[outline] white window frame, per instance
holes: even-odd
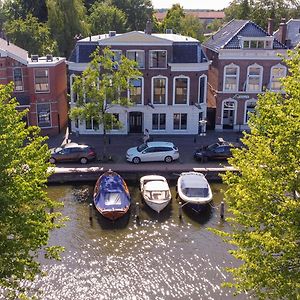
[[[188,129],[188,114],[185,112],[180,112],[176,113],[174,111],[173,116],[173,130],[177,132],[180,131],[187,131]],[[180,116],[179,122],[180,121],[179,127],[180,127],[179,129],[175,129],[174,122],[175,118],[174,120],[175,113],[177,115],[181,115]],[[181,124],[182,119],[181,117],[183,114],[186,115],[186,128],[184,129],[180,128],[182,127],[182,122]]]
[[[142,67],[141,68],[138,64],[138,69],[145,69],[145,62],[146,64],[145,57],[145,50],[137,49],[129,49],[131,50],[126,50],[126,56],[129,60],[128,55],[128,53],[137,52],[141,52],[143,55],[143,60],[144,66]],[[134,61],[136,61],[138,63],[135,59]]]
[[[275,91],[280,91],[281,89],[281,88],[277,89],[273,89],[272,87],[272,83],[274,82],[273,80],[274,78],[279,79],[286,77],[287,71],[287,67],[281,64],[276,64],[278,65],[275,65],[271,67],[270,76],[270,82],[269,87],[270,85],[270,90]],[[278,77],[273,75],[273,71],[276,67],[276,69],[279,68],[284,69],[284,76],[282,77]],[[276,80],[276,82],[280,81],[281,80]],[[281,86],[282,87],[282,83]]]
[[[178,75],[180,76],[175,76],[173,79],[173,105],[180,106],[184,106],[189,105],[190,101],[190,77],[183,75]],[[187,79],[187,96],[186,103],[178,103],[180,104],[175,103],[176,97],[176,80],[179,79]]]
[[[238,65],[231,63],[231,64],[224,66],[223,79],[223,92],[237,92],[239,89],[239,85],[240,71],[240,67]],[[236,88],[234,89],[226,89],[226,77],[236,77]],[[226,69],[228,68],[236,68],[237,70],[236,74],[235,76],[231,75],[226,75]]]
[[[133,102],[133,104],[138,106],[140,105],[144,105],[144,78],[141,76],[138,77],[134,79],[140,79],[141,81],[142,86],[141,87],[141,103],[137,103]],[[130,87],[127,91],[127,97],[129,101],[130,99]]]
[[[114,128],[114,125],[112,121],[111,123],[111,127],[110,131],[118,131],[121,129],[119,128]],[[118,113],[110,113],[113,115],[117,115],[118,116],[117,120],[118,118],[118,122],[120,122],[120,114]]]
[[[262,91],[262,87],[263,71],[263,67],[260,65],[256,63],[249,66],[248,65],[247,72],[246,91],[250,93],[258,93]],[[257,90],[249,90],[249,79],[252,78],[256,78],[259,76],[257,75],[250,75],[249,72],[251,68],[258,68],[260,69],[259,82],[259,89]]]
[[[158,132],[159,131],[165,131],[167,127],[166,128],[167,124],[167,114],[165,113],[161,113],[157,112],[159,113],[153,113],[152,116],[152,121],[151,125],[152,127],[152,131]],[[165,128],[163,129],[160,128],[160,124],[158,122],[158,127],[159,127],[158,129],[154,129],[153,126],[153,117],[154,115],[158,115],[158,120],[159,122],[160,118],[161,115],[165,115]]]
[[[35,93],[49,93],[50,91],[50,73],[48,68],[35,68],[34,71],[34,83]],[[36,71],[37,71],[40,70],[47,71],[47,78],[48,80],[47,85],[48,83],[48,89],[46,90],[38,90],[37,92],[36,85]]]
[[[197,103],[200,104],[206,104],[207,102],[207,75],[203,74],[199,77],[198,84],[198,96]],[[201,87],[200,83],[202,78],[205,78],[204,83],[204,90],[203,95],[204,101],[202,102],[200,102],[201,88]]]
[[[248,110],[247,112],[248,103],[255,103],[255,107],[256,106],[257,100],[252,98],[253,99],[249,99],[245,101],[244,112],[244,124],[246,124],[249,122],[247,121],[248,115]]]
[[[233,126],[234,125],[238,122],[236,122],[237,114],[237,100],[230,98],[231,99],[226,99],[222,101],[222,106],[221,121],[221,125],[225,125],[223,123],[224,114],[224,110],[225,102],[230,102],[234,103],[234,108],[230,109],[230,108],[225,109],[228,110],[233,110],[235,112],[234,115],[234,122]]]
[[[24,90],[24,81],[23,70],[21,66],[17,66],[19,67],[14,67],[13,70],[13,76],[14,88],[14,92],[23,92]],[[20,69],[21,71],[21,76],[22,88],[20,89],[16,89],[15,78],[15,71],[16,69]]]
[[[93,128],[87,128],[86,125],[87,124],[86,121],[87,121],[85,118],[85,127],[86,131],[99,131],[100,129],[100,124],[98,124],[98,129],[94,129],[94,120],[91,116],[90,121],[91,119],[91,127]]]
[[[153,76],[151,79],[151,103],[154,105],[162,106],[166,106],[168,103],[168,77],[160,75],[156,76]],[[165,79],[165,99],[164,103],[154,103],[154,80],[156,79]]]
[[[109,49],[114,53],[114,58],[113,56],[114,62],[118,62],[119,63],[121,59],[122,55],[122,50],[118,49]],[[115,57],[116,59],[116,55],[115,54],[118,53],[120,57],[120,59],[116,60]]]
[[[40,127],[42,129],[52,128],[52,116],[51,103],[49,102],[45,102],[47,103],[36,103],[36,117],[37,123],[36,123],[38,127]],[[38,106],[40,105],[48,105],[50,109],[49,115],[50,121],[50,126],[40,126],[39,121],[39,115]]]
[[[149,50],[149,69],[166,69],[167,67],[167,61],[168,55],[167,50]],[[165,62],[165,66],[163,67],[153,67],[152,64],[152,59],[151,54],[155,52],[165,52],[166,54]]]
[[[71,99],[71,103],[75,103],[78,101],[75,101],[75,96],[74,96],[75,94],[73,86],[74,82],[74,80],[76,76],[75,74],[71,74],[70,77],[70,91]]]

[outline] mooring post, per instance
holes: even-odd
[[[182,217],[182,202],[179,202],[179,218],[181,221]]]
[[[223,221],[224,219],[225,209],[225,205],[223,201],[222,200],[220,207],[220,217]]]
[[[89,205],[89,217],[90,225],[92,225],[93,219],[93,210],[92,212],[93,208],[93,204],[91,202]]]
[[[135,214],[136,212],[135,216],[136,220],[139,220],[140,216],[140,209],[138,201],[136,204],[136,209]]]
[[[54,209],[52,206],[50,209],[50,213],[51,215],[54,211]],[[54,223],[54,217],[51,217],[51,222]]]

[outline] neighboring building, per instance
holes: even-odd
[[[13,95],[19,102],[18,110],[29,109],[26,119],[27,125],[38,125],[42,130],[42,134],[49,135],[54,135],[59,133],[61,129],[67,125],[68,117],[66,63],[64,58],[50,56],[44,57],[39,57],[33,54],[30,59],[26,50],[20,48],[6,40],[0,38],[0,84],[7,84],[13,80],[15,87]]]
[[[285,22],[285,19],[282,19],[281,24],[280,22],[279,28],[274,34],[275,38],[277,38],[280,42],[284,44],[290,49],[292,49],[298,46],[300,46],[300,19],[291,19],[287,22]]]
[[[147,128],[151,134],[197,134],[201,130],[199,121],[206,119],[207,75],[209,64],[198,40],[189,37],[173,34],[154,34],[136,31],[120,34],[113,32],[106,34],[88,37],[78,41],[68,63],[71,89],[71,107],[76,106],[76,96],[72,91],[72,85],[75,75],[86,69],[90,60],[89,56],[98,46],[102,49],[109,46],[115,53],[117,59],[122,54],[138,62],[139,68],[142,73],[141,77],[133,82],[134,88],[128,95],[136,105],[129,107],[114,105],[109,112],[115,114],[123,125],[121,129],[111,130],[111,134],[141,133]],[[104,131],[98,124],[94,124],[92,119],[78,122],[72,122],[72,130],[87,134],[100,134]]]
[[[224,11],[194,11],[186,10],[184,11],[186,15],[191,15],[196,17],[202,22],[206,25],[211,23],[215,20],[222,20],[225,18],[225,14]],[[155,12],[155,16],[159,22],[162,22],[166,16],[167,12],[168,11],[162,11],[164,12],[159,11],[157,12]]]
[[[278,54],[286,55],[286,47],[270,34],[254,23],[247,20],[232,20],[223,27],[207,41],[202,45],[208,57],[212,62],[210,67],[208,81],[209,81],[208,100],[211,107],[215,107],[215,130],[244,130],[248,129],[248,112],[253,112],[257,101],[257,95],[262,93],[267,89],[275,91],[281,91],[281,87],[280,78],[286,76],[287,69]],[[271,23],[268,28],[272,28]]]

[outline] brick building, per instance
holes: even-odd
[[[45,57],[40,57],[33,55],[29,59],[27,51],[5,40],[0,38],[0,84],[6,84],[10,82],[14,82],[14,91],[13,95],[19,102],[18,110],[29,109],[26,120],[28,125],[38,125],[42,130],[42,134],[49,135],[56,135],[67,125],[68,119],[67,88],[66,63],[64,58],[56,57],[49,55]]]
[[[267,89],[274,91],[281,92],[281,87],[280,78],[286,77],[287,69],[278,54],[286,55],[286,46],[273,36],[272,23],[270,20],[268,33],[256,24],[248,20],[232,20],[221,28],[217,33],[212,36],[203,44],[203,48],[208,58],[212,63],[209,70],[208,79],[209,84],[208,95],[209,111],[215,110],[215,120],[211,119],[210,121],[215,124],[215,130],[243,130],[248,129],[248,112],[253,112],[257,101],[257,95],[262,93]]]

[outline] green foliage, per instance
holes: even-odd
[[[30,14],[24,20],[20,18],[21,19],[10,20],[5,23],[5,31],[10,41],[22,48],[26,50],[31,54],[37,54],[41,55],[52,54],[57,54],[57,43],[51,38],[50,31],[47,25],[43,23],[38,22],[38,19]]]
[[[111,30],[117,31],[119,33],[126,32],[126,27],[127,19],[124,12],[114,6],[107,3],[95,2],[90,9],[89,22],[91,26],[91,34],[98,34],[107,33]]]
[[[234,150],[234,156],[229,163],[238,170],[240,174],[227,173],[223,180],[229,186],[225,194],[225,199],[233,216],[229,221],[233,231],[229,233],[220,232],[235,247],[232,254],[243,263],[238,267],[229,269],[234,278],[234,282],[228,285],[236,288],[237,293],[246,291],[253,294],[260,299],[299,299],[300,283],[300,204],[295,192],[300,190],[300,84],[300,51],[290,53],[290,57],[286,62],[291,74],[283,80],[285,95],[268,92],[259,98],[256,108],[256,113],[251,115],[249,123],[251,133],[245,133],[243,141],[246,147],[241,150]]]
[[[181,26],[180,34],[192,37],[200,41],[203,41],[204,37],[204,31],[205,29],[203,23],[195,16],[190,15],[186,15],[185,17],[181,19],[180,28]]]
[[[35,276],[41,273],[40,266],[36,259],[41,247],[47,246],[50,230],[61,226],[61,221],[51,223],[52,217],[60,217],[59,213],[49,213],[50,208],[55,208],[59,204],[49,199],[45,191],[47,179],[49,175],[48,168],[50,164],[46,162],[49,158],[48,146],[44,143],[47,138],[39,136],[39,129],[35,127],[27,127],[22,119],[28,111],[19,112],[16,110],[17,100],[10,98],[13,91],[13,84],[5,85],[0,85],[0,187],[0,195],[0,285],[5,288],[7,298],[16,294],[25,292],[25,285],[20,282],[24,280],[34,280]],[[43,249],[44,253],[50,257],[57,257],[60,247],[50,247]]]
[[[124,12],[127,17],[127,27],[129,31],[139,30],[143,31],[145,28],[146,24],[149,19],[152,20],[153,11],[153,7],[151,1],[152,0],[112,0],[112,4]]]
[[[74,46],[76,41],[74,39],[75,35],[79,35],[86,36],[89,32],[89,26],[87,22],[86,10],[83,4],[82,0],[47,0],[48,18],[48,25],[51,31],[53,38],[57,41],[60,55],[68,57],[70,54]]]
[[[181,4],[173,4],[171,8],[171,9],[168,10],[166,16],[163,21],[162,24],[164,30],[168,29],[172,29],[174,33],[181,33],[182,28],[181,26],[183,18],[184,20],[185,14],[183,9],[184,8],[179,5]]]
[[[71,108],[70,113],[70,117],[72,120],[79,119],[86,119],[93,118],[97,123],[103,127],[104,139],[105,141],[106,132],[112,128],[112,124],[117,125],[121,125],[110,111],[113,105],[128,106],[133,104],[127,96],[127,90],[131,87],[130,80],[136,78],[141,75],[140,71],[136,68],[136,62],[130,60],[122,55],[120,62],[114,61],[114,53],[107,48],[104,49],[102,55],[100,55],[100,50],[98,47],[91,56],[92,60],[86,70],[83,71],[82,75],[76,77],[73,87],[75,93],[77,93],[77,98],[76,107]],[[106,150],[104,146],[104,157],[106,157]]]

